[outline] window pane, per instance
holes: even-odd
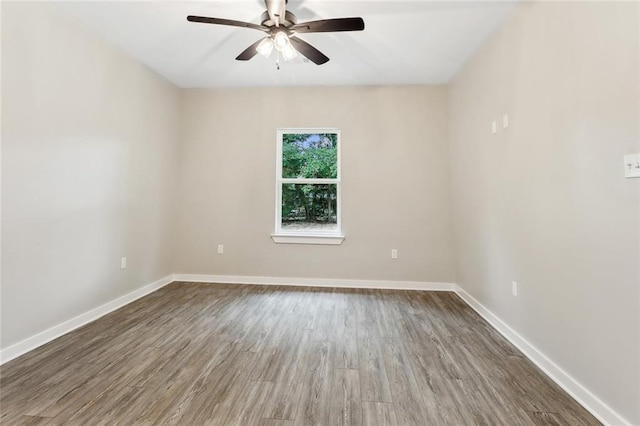
[[[337,230],[337,184],[282,184],[282,230]]]
[[[282,165],[282,178],[337,178],[337,133],[284,133],[282,136],[282,148],[283,152]]]

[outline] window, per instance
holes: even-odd
[[[276,183],[276,215],[275,233],[271,236],[276,243],[340,244],[344,238],[341,234],[340,221],[340,132],[336,129],[279,129],[277,144]]]

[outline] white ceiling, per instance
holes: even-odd
[[[260,23],[260,15],[266,8],[261,0],[170,1],[147,1],[89,1],[55,2],[57,7],[79,20],[112,44],[120,48],[178,86],[186,88],[231,86],[360,85],[438,84],[448,82],[513,9],[516,3],[511,1],[491,2],[375,0],[360,1],[344,0],[290,0],[287,9],[297,15],[299,22],[320,19],[357,16],[363,17],[366,27],[363,32],[308,34],[299,35],[332,59],[326,64],[318,66],[300,57],[283,64],[278,72],[273,55],[269,60],[258,55],[247,63],[234,60],[240,52],[263,36],[261,32],[249,29],[187,22],[186,15],[199,15]]]

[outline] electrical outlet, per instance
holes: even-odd
[[[392,249],[391,252],[391,258],[394,259],[398,259],[398,250],[396,249]]]
[[[624,155],[625,177],[628,178],[635,178],[640,177],[640,153],[636,154]]]
[[[217,253],[219,254],[223,254],[224,250],[224,248],[223,244],[219,244],[217,248]]]
[[[122,257],[121,260],[121,265],[120,263],[121,270],[122,270],[126,269],[127,265],[127,257]]]
[[[491,124],[491,132],[492,134],[496,134],[497,132],[497,123],[494,119]]]
[[[518,292],[519,288],[518,287],[518,283],[514,281],[512,283],[512,294],[514,297],[518,297]]]
[[[503,128],[505,129],[509,127],[509,117],[506,113],[504,116],[503,114],[502,120]]]

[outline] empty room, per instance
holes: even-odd
[[[217,0],[205,1],[0,1],[1,79],[0,424],[5,425],[465,425],[640,425],[640,1]]]

